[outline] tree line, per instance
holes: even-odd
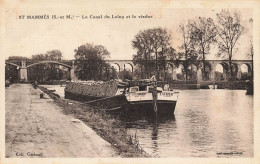
[[[111,67],[106,61],[110,53],[105,47],[101,45],[96,45],[88,43],[80,46],[74,50],[75,54],[75,73],[78,79],[83,80],[101,80],[105,81],[117,78],[121,75],[116,72],[115,68]],[[32,66],[28,68],[28,80],[33,82],[36,81],[42,83],[54,80],[71,80],[70,73],[70,69],[58,64],[52,63],[42,63],[44,64],[39,64]],[[29,64],[37,63],[41,61],[49,61],[47,60],[56,61],[60,61],[60,62],[64,59],[60,50],[52,50],[47,52],[44,54],[37,54],[33,55],[29,61],[24,57],[20,57],[10,56],[8,60],[27,60],[27,62],[32,62]],[[19,68],[10,65],[6,65],[6,79],[14,79],[13,81],[18,81],[19,77]],[[21,66],[21,63],[16,63]]]
[[[237,11],[222,10],[222,11],[216,14],[216,18],[215,22],[212,18],[201,17],[193,19],[189,19],[186,24],[179,25],[178,31],[181,37],[181,45],[179,48],[179,52],[171,45],[172,39],[171,33],[166,29],[161,27],[143,30],[136,35],[132,41],[132,47],[138,51],[133,56],[133,60],[138,69],[137,71],[141,78],[148,78],[155,74],[158,79],[166,80],[167,74],[167,66],[166,60],[171,61],[177,65],[179,64],[181,59],[185,60],[183,64],[183,72],[186,80],[193,74],[193,70],[192,64],[198,65],[202,63],[202,77],[205,81],[209,79],[209,74],[211,69],[209,64],[205,62],[206,56],[209,55],[212,45],[217,45],[219,50],[217,56],[228,60],[228,72],[229,80],[234,80],[235,78],[234,72],[236,71],[232,61],[237,46],[237,42],[246,31],[245,25],[244,25],[239,12]],[[203,62],[199,64],[198,59]]]

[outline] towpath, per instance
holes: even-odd
[[[5,112],[6,128],[5,133],[6,143],[5,147],[6,153],[6,158],[10,157],[14,158],[21,157],[27,158],[34,157],[46,157],[50,158],[59,157],[118,157],[115,150],[111,146],[111,144],[107,142],[97,135],[94,131],[79,120],[67,115],[63,114],[60,107],[58,107],[46,94],[44,99],[40,99],[40,93],[43,93],[38,89],[35,90],[30,84],[14,84],[5,89]]]

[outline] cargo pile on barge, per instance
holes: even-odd
[[[115,96],[116,93],[118,88],[119,82],[115,80],[106,82],[98,81],[82,81],[68,82],[65,89],[65,98],[81,100],[85,101],[89,101],[103,98],[108,97]]]
[[[111,109],[118,108],[126,104],[127,104],[127,102],[126,98],[122,93],[118,93],[119,87],[123,87],[117,80],[113,80],[111,81],[106,82],[98,81],[82,81],[68,82],[65,89],[65,99],[70,99],[80,101],[95,106],[104,107],[107,109]]]

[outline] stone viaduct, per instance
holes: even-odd
[[[10,59],[5,61],[5,64],[8,64],[16,67],[19,71],[19,78],[25,80],[23,81],[28,81],[28,77],[27,72],[28,68],[39,64],[52,63],[56,64],[61,65],[68,68],[70,73],[70,76],[72,80],[76,80],[77,78],[74,73],[75,68],[74,61],[75,60],[70,60],[52,61],[48,60],[44,61],[34,61],[29,59],[23,60],[14,60]],[[219,64],[223,67],[223,73],[224,79],[227,79],[228,74],[229,70],[228,60],[205,60],[206,65],[209,70],[209,80],[214,81],[216,80],[215,75],[216,69]],[[252,67],[253,65],[252,60],[232,60],[232,67],[233,65],[235,71],[233,71],[235,76],[237,79],[241,79],[242,71],[241,72],[242,65],[246,65],[248,70],[248,73],[251,74],[252,72]],[[115,67],[116,67],[119,72],[124,70],[127,68],[125,67],[130,67],[131,72],[134,74],[134,71],[135,67],[132,60],[107,60],[108,63]],[[176,71],[182,64],[182,68],[185,62],[185,60],[180,60],[178,65],[173,61],[166,61],[168,66],[170,66],[171,70],[172,78],[173,80],[177,80],[177,75]],[[197,74],[197,80],[200,81],[202,80],[202,61],[198,60],[196,64],[191,64],[195,67]]]
[[[224,79],[228,80],[229,65],[229,61],[227,60],[205,60],[206,69],[207,68],[209,68],[210,75],[209,73],[209,78],[211,81],[215,81],[215,74],[217,66],[218,65],[220,64],[222,66],[223,70]],[[241,79],[242,73],[242,69],[241,71],[242,65],[246,65],[248,70],[248,72],[251,76],[253,65],[252,60],[232,60],[232,65],[234,68],[234,74],[237,79]],[[135,67],[132,60],[108,60],[108,63],[115,65],[118,67],[118,68],[119,73],[120,71],[125,70],[126,66],[129,65],[131,69],[131,72],[134,72],[134,69]],[[178,65],[176,62],[168,60],[167,62],[167,66],[168,64],[172,70],[171,69],[172,75],[172,80],[177,80],[177,75],[176,71],[180,66],[184,67],[185,61],[186,60],[180,60]],[[197,79],[198,81],[202,80],[202,61],[200,60],[198,60],[197,64],[192,64],[192,66],[196,68],[197,75]]]

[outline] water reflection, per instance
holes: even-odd
[[[188,91],[186,90],[181,92],[176,108],[175,115],[170,115],[158,116],[157,122],[154,122],[153,116],[134,115],[128,114],[126,118],[120,118],[126,123],[130,133],[133,132],[137,133],[137,136],[142,147],[149,153],[163,157],[253,157],[253,98],[245,95],[245,91],[227,90],[218,90],[214,91],[206,90],[194,90]],[[221,153],[227,154],[229,155],[218,155]]]
[[[123,121],[126,125],[126,127],[130,130],[132,134],[136,134],[140,142],[140,139],[142,140],[143,134],[148,135],[146,136],[150,138],[148,141],[148,138],[145,142],[141,141],[140,144],[145,150],[148,145],[149,149],[151,149],[152,153],[152,154],[160,156],[160,147],[163,145],[167,146],[170,142],[166,142],[162,144],[160,141],[166,139],[164,139],[164,135],[169,136],[167,137],[171,136],[172,128],[177,128],[175,115],[171,114],[165,115],[159,114],[156,120],[153,114],[147,115],[147,113],[142,113],[134,114],[128,113],[126,114],[120,115],[120,120]]]
[[[158,138],[158,129],[157,120],[154,120],[153,130],[152,133],[151,137],[153,150],[153,153],[156,153],[157,152],[158,144],[157,142]],[[155,119],[157,119],[156,117]]]
[[[152,134],[153,138],[152,136],[152,140],[156,140],[158,135],[158,128],[157,121],[157,117],[155,117],[154,120],[154,122]]]
[[[142,124],[143,125],[157,125],[158,127],[158,124],[164,123],[168,121],[175,121],[175,115],[173,114],[162,114],[157,116],[157,119],[154,119],[154,115],[153,113],[147,114],[149,113],[143,113],[139,112],[141,113],[120,113],[120,115],[118,115],[120,120],[124,122],[129,126],[138,126]]]

